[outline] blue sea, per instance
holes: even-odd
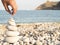
[[[60,10],[18,10],[16,14],[14,14],[16,15],[12,17],[15,19],[16,23],[35,23],[39,22],[37,23],[42,22],[60,22]],[[3,10],[0,10],[0,23],[7,23],[8,19],[13,16],[10,15],[10,14]]]

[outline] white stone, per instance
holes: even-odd
[[[24,45],[23,41],[20,40],[19,43],[20,41],[20,45]]]
[[[8,44],[11,45],[13,44]]]
[[[9,45],[9,43],[5,42],[4,41],[3,45]]]
[[[37,40],[32,40],[32,44],[34,44],[36,41]]]
[[[30,43],[31,41],[33,45],[35,42],[36,42],[33,37],[30,37],[29,40]]]
[[[11,25],[15,26],[17,25],[13,22],[9,22],[8,25]]]
[[[38,39],[36,42],[36,45],[42,45],[42,44]]]
[[[6,31],[6,35],[9,36],[18,36],[19,34],[19,32],[17,31]]]
[[[4,30],[0,29],[0,35],[4,34]],[[2,26],[2,28],[3,28],[3,27]]]
[[[0,43],[0,45],[2,45],[2,43]]]
[[[31,42],[35,39],[32,37],[29,38],[30,42]]]
[[[0,44],[1,45],[3,44],[3,41],[1,41]]]
[[[13,18],[10,18],[8,22],[9,25],[13,25],[16,26],[16,24]]]
[[[22,40],[23,36],[19,36],[19,39]]]
[[[22,41],[26,42],[29,42],[29,38],[26,38]]]
[[[1,34],[0,36],[0,40],[4,40],[4,38]]]
[[[7,26],[8,30],[16,31],[17,29],[17,27],[15,26],[9,26],[11,25]]]
[[[12,45],[20,45],[19,42],[17,42]]]
[[[19,40],[19,36],[15,36],[17,37],[6,37],[6,41],[9,43],[14,43],[18,41]]]

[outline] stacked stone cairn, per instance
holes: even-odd
[[[6,39],[5,37],[6,41],[7,42],[11,44],[15,44],[14,43],[18,42],[19,38],[19,32],[16,30],[18,30],[16,26],[16,24],[13,18],[10,18],[8,22],[7,28],[8,30],[6,32]]]

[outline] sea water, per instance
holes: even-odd
[[[60,22],[60,10],[18,10],[17,13],[12,17],[15,19],[16,23],[33,23],[46,22]],[[0,10],[0,23],[7,23],[8,19],[12,16],[10,14],[3,10]]]

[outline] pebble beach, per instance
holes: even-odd
[[[60,23],[56,22],[42,22],[38,23],[19,23],[15,26],[19,29],[17,30],[19,33],[19,39],[16,43],[12,43],[6,42],[6,38],[5,40],[6,37],[6,33],[5,35],[6,30],[8,30],[7,28],[7,24],[0,24],[0,45],[60,45]],[[14,39],[13,38],[13,40],[14,40]]]

